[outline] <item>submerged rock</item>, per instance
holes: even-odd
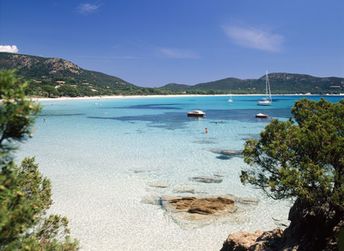
[[[203,183],[220,183],[224,180],[223,179],[222,177],[215,176],[211,177],[213,176],[196,176],[191,178],[190,179],[190,180]]]
[[[242,155],[242,151],[240,150],[223,150],[219,152],[221,153],[219,154],[231,156],[235,156]]]
[[[210,151],[216,154],[218,154],[229,157],[237,157],[242,155],[242,150],[232,150],[216,149],[211,149]]]
[[[171,217],[180,227],[188,229],[189,228],[201,227],[216,222],[235,222],[236,224],[241,221],[242,217],[244,217],[247,210],[250,210],[250,206],[256,206],[256,199],[242,199],[229,194],[217,196],[203,195],[197,195],[183,196],[161,195],[154,193],[155,194],[148,195],[142,198],[141,203],[159,206],[165,210],[167,216]],[[188,189],[191,187],[184,186]],[[184,187],[183,184],[180,188]]]
[[[214,140],[209,139],[205,139],[203,140],[199,140],[193,141],[193,143],[200,144],[214,144],[218,143]]]
[[[161,206],[162,203],[161,198],[160,196],[154,195],[148,195],[146,196],[141,199],[141,203],[153,205],[157,205]]]
[[[154,172],[157,170],[155,169],[129,169],[129,171],[134,173],[134,174],[149,173]]]
[[[242,197],[243,198],[238,197],[237,199],[236,197],[236,202],[243,204],[253,205],[257,205],[259,202],[260,201],[256,198]]]
[[[233,211],[234,206],[234,202],[232,199],[220,197],[214,198],[205,198],[187,197],[183,197],[181,198],[177,198],[169,200],[169,202],[173,207],[174,205],[177,210],[185,211],[189,213],[194,213],[201,214],[205,215],[218,213],[218,212],[230,209],[230,211]]]
[[[196,193],[195,189],[192,187],[185,185],[180,185],[176,187],[175,187],[173,191],[175,193],[189,193],[193,194]]]
[[[170,185],[168,183],[161,181],[155,181],[157,182],[152,182],[148,184],[150,187],[159,188],[166,188]]]
[[[145,170],[133,170],[133,173],[138,174],[139,173],[143,173],[147,171]]]
[[[181,221],[205,221],[214,219],[217,217],[224,216],[235,212],[237,208],[236,208],[234,200],[230,197],[225,196],[211,197],[192,197],[170,196],[166,196],[161,198],[161,204],[164,209],[175,219]]]

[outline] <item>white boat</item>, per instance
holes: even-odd
[[[232,94],[229,94],[229,97],[228,102],[231,103],[233,102]]]
[[[272,100],[271,93],[270,85],[268,76],[268,72],[266,72],[266,96],[267,97],[263,98],[256,103],[259,105],[264,106],[268,106],[272,104]]]
[[[206,114],[204,114],[206,113],[200,110],[194,110],[187,113],[188,118],[189,117],[205,117]]]
[[[263,106],[267,106],[271,105],[272,101],[267,98],[263,98],[257,102],[257,104]]]
[[[269,116],[267,114],[259,113],[257,115],[256,113],[256,118],[268,118]]]

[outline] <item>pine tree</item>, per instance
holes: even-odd
[[[21,83],[15,76],[14,71],[4,71],[0,73],[0,250],[78,250],[78,242],[70,237],[70,232],[67,218],[57,215],[48,215],[47,212],[52,203],[51,194],[51,186],[50,181],[39,172],[38,166],[35,162],[34,158],[25,158],[18,166],[13,159],[13,155],[17,147],[17,143],[28,139],[31,135],[31,131],[35,118],[40,110],[40,106],[29,99],[25,95],[26,83]]]
[[[344,100],[337,103],[331,103],[322,99],[317,102],[304,99],[295,103],[292,112],[293,118],[288,121],[273,120],[260,135],[260,140],[247,140],[244,151],[245,162],[251,166],[248,170],[242,171],[241,180],[244,184],[248,183],[260,188],[270,197],[274,199],[282,199],[292,198],[296,201],[290,211],[289,218],[292,222],[285,232],[285,239],[293,235],[295,245],[299,245],[300,249],[308,247],[303,250],[321,250],[326,248],[336,250],[337,242],[336,235],[343,234],[344,218]]]

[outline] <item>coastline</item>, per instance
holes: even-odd
[[[37,101],[55,101],[78,100],[92,100],[113,99],[133,99],[148,98],[152,98],[185,97],[196,97],[219,96],[228,96],[230,95],[235,97],[236,96],[263,96],[266,94],[172,94],[170,95],[116,95],[98,96],[94,96],[72,97],[59,97],[55,98],[41,97],[31,97],[32,100]],[[344,96],[343,94],[319,95],[321,94],[275,94],[271,96],[306,96],[304,97],[313,96]]]

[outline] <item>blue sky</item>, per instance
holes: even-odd
[[[172,82],[191,84],[219,79],[227,77],[256,78],[264,75],[265,71],[303,73],[319,76],[344,76],[344,0],[338,0],[258,0],[175,0],[171,1],[157,0],[134,0],[60,1],[38,0],[32,1],[0,0],[0,50],[51,57],[59,57],[70,60],[84,68],[99,71],[120,77],[130,82],[143,86],[157,86]]]

